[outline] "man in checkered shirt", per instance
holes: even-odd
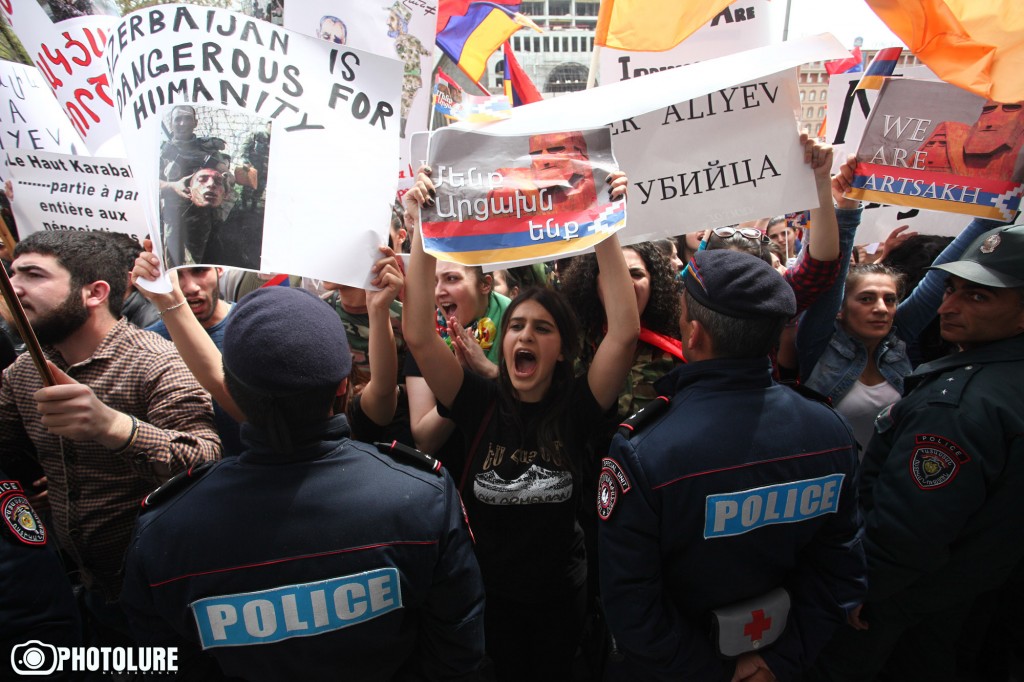
[[[20,242],[15,251],[12,282],[48,360],[57,385],[45,388],[28,352],[4,371],[0,391],[0,453],[33,452],[46,477],[46,484],[36,491],[33,504],[49,503],[53,527],[61,547],[77,565],[85,591],[85,604],[103,628],[123,631],[123,617],[115,602],[120,591],[122,562],[141,498],[175,474],[199,463],[220,458],[221,446],[214,427],[211,400],[186,367],[172,344],[150,332],[141,331],[120,317],[120,306],[128,279],[117,249],[106,234],[89,232],[39,232]],[[191,314],[188,308],[170,314]]]

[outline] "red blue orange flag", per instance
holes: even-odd
[[[512,50],[510,42],[506,41],[503,46],[504,54],[504,91],[513,107],[540,101],[544,99],[527,74],[523,71]]]
[[[441,50],[459,66],[462,71],[474,81],[479,82],[485,72],[488,59],[508,38],[522,27],[527,26],[541,32],[540,28],[528,18],[503,6],[490,2],[475,2],[470,4],[465,14],[460,16],[451,16],[444,30],[437,34],[436,43]]]
[[[903,49],[902,46],[880,49],[871,62],[857,86],[855,90],[868,89],[879,90],[886,77],[891,77],[897,65]]]
[[[828,74],[833,75],[844,73],[858,72],[863,70],[863,59],[860,47],[856,45],[851,52],[852,56],[842,59],[827,61],[825,64],[825,68]]]
[[[1018,0],[866,0],[868,4],[889,28],[917,57],[943,80],[991,100],[1004,103],[1024,102],[1024,39],[1024,13]]]
[[[464,16],[473,0],[439,0],[437,18],[437,33],[441,33],[446,27],[449,21],[452,16]],[[521,0],[490,0],[497,4],[502,5],[514,12],[519,12],[521,5]]]
[[[595,44],[621,50],[657,52],[673,48],[712,19],[734,0],[602,0],[599,12],[595,36]]]

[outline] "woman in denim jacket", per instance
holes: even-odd
[[[850,273],[850,257],[862,211],[858,202],[841,197],[852,179],[855,162],[852,157],[833,179],[833,193],[837,204],[836,215],[840,227],[841,269],[834,286],[807,310],[798,327],[797,342],[801,383],[830,398],[836,409],[847,417],[861,446],[866,446],[873,431],[874,417],[878,411],[903,395],[903,379],[913,371],[906,346],[920,334],[933,318],[943,298],[946,276],[941,270],[930,270],[908,297],[892,310],[895,300],[885,303],[889,314],[876,316],[876,320],[883,319],[888,328],[874,333],[859,323],[866,315],[855,310],[858,305],[868,305],[870,296],[888,297],[898,293],[899,282],[888,269],[873,267]],[[975,238],[999,223],[976,218],[933,262],[937,265],[956,260]],[[865,296],[864,302],[854,300],[859,293]]]

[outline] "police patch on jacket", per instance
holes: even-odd
[[[931,490],[943,487],[952,481],[959,472],[962,465],[970,461],[970,456],[956,443],[940,436],[929,434],[916,434],[915,439],[915,447],[910,462],[910,469],[916,485],[922,490]]]
[[[597,512],[600,519],[607,520],[613,512],[620,493],[625,494],[631,489],[631,484],[618,462],[611,458],[604,458],[598,482]]]
[[[17,540],[25,544],[33,546],[41,546],[46,544],[46,532],[41,520],[31,506],[17,482],[3,480],[0,484],[0,511],[3,517],[4,524]]]

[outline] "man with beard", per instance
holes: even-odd
[[[192,267],[176,270],[178,282],[190,310],[219,350],[223,350],[224,332],[233,307],[220,297],[219,280],[224,271],[220,268],[208,267]],[[238,423],[214,401],[214,421],[223,446],[223,456],[236,456],[242,450]],[[146,328],[168,340],[173,340],[167,327],[162,319]],[[185,309],[170,314],[189,314]]]
[[[95,642],[118,644],[128,641],[123,616],[116,601],[121,587],[121,565],[140,500],[151,490],[182,470],[219,457],[221,448],[214,429],[210,399],[185,366],[171,344],[118,318],[126,282],[120,253],[103,233],[39,232],[21,241],[14,252],[12,283],[49,361],[57,385],[45,387],[27,352],[5,371],[0,386],[0,452],[34,451],[48,482],[45,490],[33,490],[32,504],[48,502],[59,544],[76,564],[85,590],[83,600],[93,622]]]
[[[186,189],[188,201],[182,205],[177,213],[165,215],[164,247],[167,267],[204,262],[206,249],[212,235],[223,223],[218,213],[227,193],[227,187],[224,174],[217,169],[204,167],[196,171],[188,180]]]

